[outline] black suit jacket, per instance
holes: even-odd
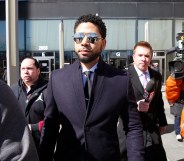
[[[161,86],[162,78],[160,73],[150,68],[148,68],[150,76],[150,79],[154,79],[155,84],[154,89],[155,92],[154,93],[152,101],[150,102],[150,106],[148,112],[144,113],[145,112],[141,112],[141,116],[144,130],[147,130],[151,132],[152,134],[153,129],[157,124],[162,127],[167,125],[167,123],[164,106],[163,99],[162,100]],[[128,68],[128,72],[130,73],[132,84],[134,91],[136,99],[136,101],[143,99],[144,90],[142,85],[140,81],[137,73],[133,65]]]
[[[161,74],[150,68],[149,69],[150,79],[154,79],[155,83],[154,90],[155,91],[152,100],[151,100],[148,112],[140,112],[142,122],[143,126],[144,141],[145,151],[145,155],[146,161],[167,161],[167,159],[164,148],[163,147],[160,133],[159,128],[159,126],[166,126],[167,124],[166,115],[165,117],[164,107],[161,90]],[[132,84],[136,98],[136,102],[143,99],[144,90],[137,73],[133,65],[131,66],[130,66],[128,70],[131,78]],[[126,158],[127,153],[126,150],[125,141],[126,139],[123,131],[122,130],[122,126],[121,119],[119,119],[118,133],[120,145],[122,161],[127,161],[127,156]]]
[[[162,78],[160,73],[150,68],[148,68],[150,76],[150,79],[153,79],[155,83],[154,90],[154,94],[152,100],[151,100],[148,112],[140,112],[143,125],[144,134],[145,152],[146,161],[167,161],[167,159],[165,151],[162,144],[162,141],[159,129],[159,126],[162,127],[167,125],[167,122],[164,107],[163,98],[162,100],[161,86]],[[134,67],[134,65],[131,65],[128,70],[130,74],[131,78],[131,81],[135,83],[133,83],[133,87],[137,102],[138,101],[142,99],[143,99],[144,90],[137,73]]]
[[[124,125],[127,135],[127,145],[129,161],[144,161],[143,155],[144,153],[142,128],[140,116],[137,110],[137,106],[130,79],[126,72],[115,68],[107,64],[101,60],[99,61],[93,82],[92,94],[88,109],[86,107],[82,79],[82,75],[79,61],[77,60],[75,63],[63,69],[60,69],[53,72],[49,81],[48,88],[48,93],[46,101],[45,120],[40,147],[41,151],[41,161],[51,161],[52,158],[56,140],[57,140],[56,150],[54,155],[55,161],[113,161],[119,161],[120,159],[119,145],[117,133],[117,123],[119,115],[122,116]],[[59,131],[60,124],[62,129]]]

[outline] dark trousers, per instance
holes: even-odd
[[[175,134],[177,135],[180,134],[180,123],[181,117],[179,116],[175,116],[174,125]]]
[[[159,128],[156,126],[154,126],[154,133],[152,133],[152,138],[151,135],[146,131],[144,131],[145,145],[145,161],[167,161],[166,153],[163,146],[160,134],[159,133]],[[126,141],[126,137],[124,132],[121,127],[123,126],[121,121],[120,119],[118,126],[118,131],[117,129],[119,139],[120,149],[121,157],[121,161],[128,161],[127,156]],[[157,138],[155,142],[155,140],[154,138]],[[153,136],[154,134],[154,137]]]

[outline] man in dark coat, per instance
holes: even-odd
[[[21,77],[17,83],[11,86],[11,88],[19,102],[21,106],[22,111],[24,112],[34,140],[38,151],[39,153],[39,147],[41,132],[42,129],[44,116],[45,102],[46,93],[47,81],[43,79],[40,75],[40,71],[39,64],[36,59],[32,58],[25,58],[21,63],[20,71],[21,75]]]
[[[140,111],[143,126],[144,134],[144,139],[145,153],[146,161],[167,161],[167,160],[164,148],[162,144],[161,136],[164,132],[166,128],[167,123],[162,96],[161,89],[161,84],[162,78],[160,73],[154,70],[149,67],[152,57],[152,53],[153,53],[151,45],[147,42],[143,41],[139,41],[135,46],[133,52],[133,58],[134,62],[128,69],[131,79],[138,106],[138,111]],[[145,97],[144,97],[146,93],[145,88],[151,93],[147,95],[149,101],[145,101]],[[123,134],[119,134],[119,138],[121,142],[120,145],[125,143],[122,141]],[[146,88],[147,84],[150,80],[153,82],[149,88]],[[124,148],[122,151],[122,158],[124,158],[126,153]],[[122,124],[120,123],[118,127],[119,133],[123,133],[120,130]],[[154,91],[152,93],[151,87]]]
[[[47,93],[45,116],[40,147],[41,155],[41,161],[53,161],[120,161],[120,155],[118,138],[117,133],[117,123],[119,115],[121,115],[127,136],[127,148],[129,161],[143,161],[144,159],[143,137],[140,116],[137,110],[137,106],[129,77],[126,71],[123,71],[115,68],[105,63],[99,56],[106,45],[106,26],[100,17],[91,14],[82,16],[76,21],[74,29],[74,40],[75,50],[79,58],[73,64],[61,69],[57,70],[52,73],[48,84]],[[88,94],[85,95],[84,88],[87,79],[88,86]],[[61,128],[59,132],[60,125]]]

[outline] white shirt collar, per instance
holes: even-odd
[[[89,69],[89,70],[81,66],[82,68],[82,73],[86,71],[89,71],[94,72],[95,70],[96,68],[97,70],[97,64],[99,63],[96,63],[93,67]]]

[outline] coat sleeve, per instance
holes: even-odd
[[[52,82],[52,75],[51,75],[47,88],[46,104],[46,108],[44,112],[44,122],[41,135],[40,146],[40,161],[52,161],[54,156],[54,151],[56,144],[56,142],[59,131],[60,126],[59,121],[59,113],[57,109],[56,103],[53,95]]]
[[[157,80],[158,79],[156,85],[157,83],[156,88],[155,95],[156,95],[155,99],[152,101],[150,106],[154,108],[153,109],[155,109],[156,113],[156,118],[155,122],[156,120],[155,124],[157,124],[161,127],[167,126],[167,119],[165,113],[164,103],[161,90],[162,84],[161,85],[162,79],[162,78],[160,74],[159,75],[158,77],[156,75]],[[152,113],[154,114],[154,110],[153,111]]]
[[[127,91],[127,112],[124,111],[124,114],[122,115],[123,125],[125,129],[127,140],[126,138],[126,143],[128,160],[131,161],[144,161],[144,154],[143,133],[143,129],[141,120],[140,115],[137,109],[137,105],[131,81],[130,80],[128,86]]]
[[[157,120],[160,127],[168,126],[167,125],[167,117],[166,119],[164,104],[161,91],[160,91],[158,95],[157,104],[156,102],[155,107],[157,115]]]
[[[24,161],[38,161],[38,157],[34,143],[28,127],[24,116],[19,106],[20,106],[16,98],[10,88],[5,84],[3,84],[0,80],[0,91],[4,91],[0,93],[0,123],[1,121],[0,128],[0,160],[7,161],[15,161],[19,160]]]
[[[169,76],[167,80],[166,81],[166,97],[168,101],[173,103],[179,98],[180,94],[180,92],[182,89],[183,80],[181,79],[175,79],[170,76]]]

